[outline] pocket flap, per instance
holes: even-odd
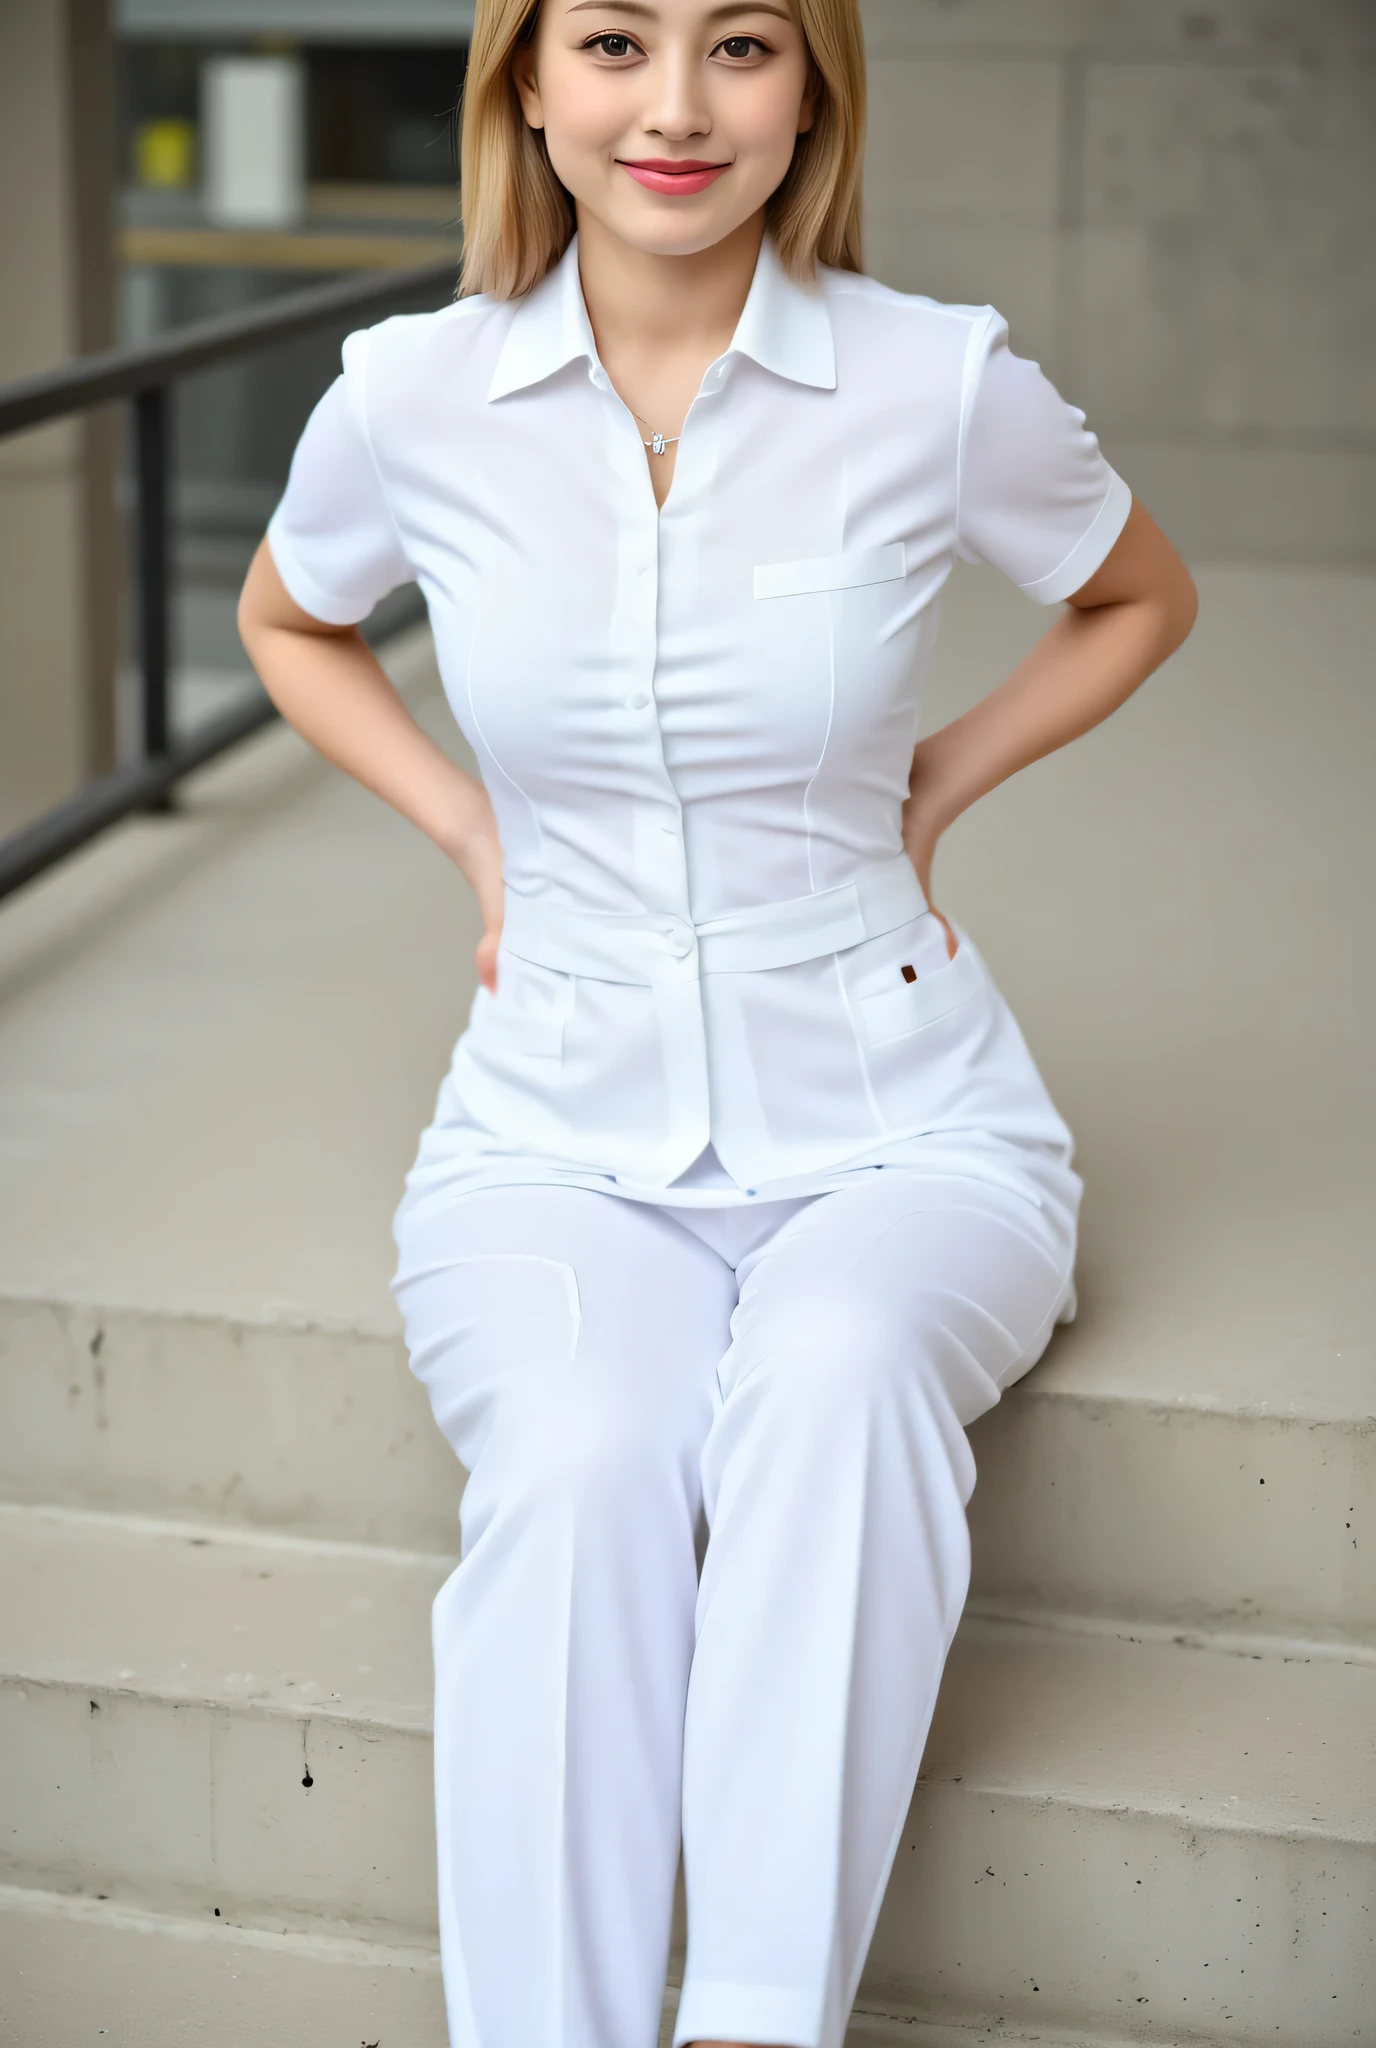
[[[903,578],[906,573],[906,552],[903,542],[851,550],[839,554],[760,565],[754,568],[754,598],[764,599],[855,587]]]
[[[974,995],[982,985],[982,974],[977,959],[968,945],[961,943],[954,958],[945,965],[911,983],[858,999],[857,1006],[869,1044],[882,1044],[921,1029],[943,1017]]]
[[[512,1051],[526,1056],[558,1058],[562,1053],[565,1027],[573,1007],[574,982],[571,976],[530,963],[500,947],[498,961],[498,992],[491,1025]]]

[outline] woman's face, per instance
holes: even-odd
[[[806,43],[788,0],[544,0],[534,40],[514,69],[525,118],[544,132],[552,167],[580,209],[620,239],[648,253],[685,256],[712,246],[761,210],[788,172],[798,133],[811,125],[810,69]]]

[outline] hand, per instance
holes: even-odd
[[[486,930],[475,951],[478,980],[490,992],[495,993],[497,982],[497,951],[500,940],[501,926],[499,922]]]
[[[903,807],[902,822],[904,846],[913,865],[929,908],[945,932],[948,959],[953,959],[958,949],[958,939],[948,920],[932,901],[930,877],[937,843],[946,823],[935,800],[934,779],[925,775],[921,746],[915,752],[908,797]]]
[[[498,852],[495,868],[495,877],[474,884],[484,920],[484,933],[475,950],[475,960],[480,984],[494,994],[497,986],[497,955],[504,919],[504,887],[501,874],[500,853]]]
[[[941,925],[945,934],[948,960],[954,959],[958,948],[958,939],[952,927],[942,912],[929,902],[929,908]]]
[[[497,953],[504,921],[504,887],[502,854],[494,823],[489,813],[484,828],[470,840],[452,850],[451,855],[473,888],[484,923],[484,933],[474,951],[479,984],[495,994],[497,983]]]

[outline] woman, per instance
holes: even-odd
[[[688,1912],[687,1964],[673,2042],[838,2048],[891,1866],[968,1580],[969,1423],[1033,1365],[1073,1304],[1078,1181],[1069,1135],[971,938],[929,903],[933,852],[943,830],[987,789],[1104,719],[1187,635],[1196,597],[1181,561],[1037,366],[1012,354],[998,313],[888,292],[859,270],[864,54],[850,0],[479,0],[464,104],[464,297],[348,337],[341,375],[312,415],[241,599],[242,636],[274,701],[312,743],[411,818],[465,873],[485,917],[474,1004],[396,1217],[398,1294],[414,1369],[464,1466],[460,1562],[434,1602],[436,1784],[442,1965],[454,2048],[648,2048],[656,2036],[681,1840]],[[919,695],[941,588],[956,556],[990,561],[1061,616],[1009,679],[966,715],[918,743]],[[425,591],[446,692],[484,773],[473,781],[420,734],[354,628],[386,590],[415,577]]]

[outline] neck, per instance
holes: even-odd
[[[610,233],[600,222],[578,210],[579,275],[590,322],[603,361],[629,351],[680,354],[686,350],[710,360],[728,348],[748,295],[764,235],[765,219],[763,210],[710,248],[687,255],[661,255],[641,250]]]

